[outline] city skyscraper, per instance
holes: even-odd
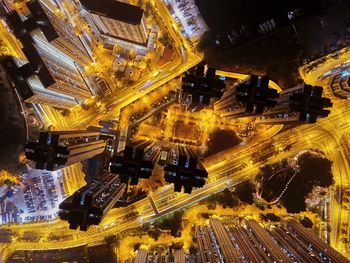
[[[176,156],[173,155],[173,151],[171,151],[168,158],[167,163],[164,167],[165,178],[166,182],[174,184],[174,191],[181,192],[183,187],[185,193],[191,193],[194,186],[195,187],[203,187],[205,184],[205,179],[208,175],[200,160],[199,161],[194,152],[189,148],[181,145],[177,145],[176,152]]]
[[[325,242],[309,229],[307,229],[293,219],[289,218],[278,223],[265,224],[265,227],[256,221],[250,218],[236,220],[232,225],[226,225],[217,219],[211,219],[209,226],[196,226],[196,237],[202,262],[295,262],[349,262],[346,258]]]
[[[120,176],[120,180],[124,183],[130,183],[130,185],[137,185],[140,179],[148,179],[152,174],[155,163],[159,154],[157,151],[150,152],[150,154],[147,153],[154,144],[154,143],[150,141],[141,140],[136,142],[131,143],[125,147],[124,151],[121,152],[114,156],[111,160],[110,168],[111,172]]]
[[[83,8],[83,13],[89,22],[92,28],[106,46],[112,47],[120,42],[125,43],[130,43],[142,46],[147,46],[148,31],[143,16],[143,10],[139,7],[129,4],[128,0],[119,1],[113,0],[80,0]]]
[[[46,1],[47,5],[43,1],[42,3],[37,0],[34,1],[32,0],[27,5],[32,15],[37,22],[40,27],[30,32],[35,42],[41,40],[43,45],[52,45],[63,53],[68,56],[78,64],[83,65],[88,65],[92,62],[91,58],[77,35],[74,34],[74,30],[70,22],[57,17],[54,12],[56,7],[50,7]]]
[[[265,76],[260,77],[255,75],[251,75],[250,77],[238,83],[231,86],[228,86],[222,97],[220,101],[216,102],[213,109],[220,113],[220,117],[225,117],[234,118],[243,117],[262,114],[266,108],[270,108],[275,106],[277,102],[274,100],[279,97],[277,90],[273,89],[269,86],[269,79]]]
[[[350,0],[245,0],[223,1],[197,0],[0,0],[0,263],[36,262],[59,263],[65,262],[136,263],[350,263],[350,121],[347,100],[350,96]]]
[[[29,44],[33,42],[38,45],[44,45],[51,49],[56,49],[68,56],[76,63],[80,65],[89,65],[92,61],[89,55],[78,36],[75,35],[71,23],[66,19],[58,18],[54,11],[57,10],[57,6],[51,5],[49,1],[30,0],[25,4],[30,13],[24,17],[24,15],[16,11],[12,11],[7,15],[6,20],[14,34],[22,43]]]
[[[148,254],[146,250],[140,249],[138,252],[134,262],[137,263],[146,263],[148,258]]]
[[[269,80],[266,76],[260,77],[253,75],[248,78],[237,84],[237,83],[228,87],[221,100],[214,104],[214,109],[219,113],[221,117],[235,118],[256,116],[256,123],[265,124],[311,123],[315,123],[318,117],[327,117],[330,111],[326,109],[332,106],[331,99],[322,97],[323,89],[322,87],[313,86],[305,84],[294,87],[283,91],[279,94],[276,90],[269,87]]]
[[[40,135],[39,140],[35,142],[31,141],[27,142],[25,152],[26,156],[29,160],[36,161],[36,169],[56,170],[65,166],[78,162],[89,159],[104,152],[106,147],[106,140],[100,139],[100,135],[98,132],[88,131],[53,131],[51,132],[41,132]]]
[[[91,63],[91,59],[86,51],[79,38],[73,33],[73,29],[69,23],[57,18],[53,11],[48,6],[37,0],[27,2],[26,5],[30,13],[25,16],[17,11],[12,11],[6,15],[6,22],[13,33],[21,42],[23,46],[23,51],[30,65],[26,66],[32,70],[27,70],[25,76],[22,75],[23,80],[27,81],[30,88],[36,96],[29,102],[42,103],[60,107],[58,103],[53,103],[52,96],[57,95],[56,100],[57,101],[61,100],[67,102],[62,105],[63,108],[68,108],[78,103],[69,103],[67,97],[63,97],[56,94],[59,93],[79,100],[83,100],[92,96],[92,91],[83,77],[82,72],[82,67]],[[55,92],[54,93],[46,92],[42,88]],[[51,97],[49,100],[47,93],[50,93]],[[45,93],[41,97],[39,93]],[[28,103],[30,98],[22,98],[28,100]]]
[[[239,256],[237,252],[234,248],[232,243],[230,242],[230,238],[229,234],[224,226],[219,220],[214,219],[210,221],[211,230],[212,228],[218,246],[220,247],[221,255],[225,263],[226,262],[238,262],[239,260]]]
[[[126,190],[126,184],[120,182],[119,177],[108,172],[106,173],[79,189],[74,194],[63,201],[59,206],[60,209],[59,214],[60,218],[69,222],[71,230],[80,227],[80,230],[86,231],[89,225],[98,225],[107,213],[116,203]]]
[[[322,87],[312,86],[304,84],[284,91],[280,94],[275,107],[265,110],[263,114],[257,118],[256,123],[267,124],[277,124],[300,123],[315,123],[319,117],[326,117],[329,115],[330,111],[326,109],[332,106],[331,100],[328,98],[322,97],[323,89]]]
[[[154,251],[150,250],[150,251],[143,249],[138,249],[136,257],[126,260],[125,263],[145,263],[152,262],[181,263],[190,262],[192,263],[197,262],[194,257],[189,256],[191,255],[185,254],[185,253],[183,249],[175,249],[177,250],[172,249],[166,250],[162,252],[155,250]]]
[[[333,93],[337,98],[342,99],[349,99],[350,97],[350,74],[348,71],[340,74],[336,74],[330,81],[330,85]]]
[[[213,104],[215,101],[220,99],[223,94],[223,91],[225,87],[224,81],[216,77],[216,68],[207,67],[203,64],[198,65],[188,73],[184,77],[182,81],[182,91],[180,100],[182,105],[185,105],[186,110],[193,112],[197,112]]]
[[[23,100],[28,103],[46,104],[57,107],[69,109],[77,105],[77,101],[74,97],[70,96],[54,91],[45,88],[42,83],[35,74],[33,67],[30,64],[23,60],[8,56],[1,59],[1,63],[3,70],[8,73],[15,87]]]
[[[350,262],[344,256],[328,244],[309,229],[307,229],[295,220],[293,219],[287,219],[285,222],[284,227],[277,227],[272,229],[270,232],[277,235],[273,238],[277,239],[280,246],[285,245],[290,252],[294,254],[296,259],[299,257],[301,262],[302,260],[307,255],[318,258],[325,261],[332,262]],[[307,252],[306,246],[303,246],[304,250],[304,253],[300,253],[302,244],[309,245],[309,254]],[[293,247],[289,244],[300,244],[297,246],[299,249]],[[280,234],[276,234],[277,232]]]

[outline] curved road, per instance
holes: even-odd
[[[103,240],[106,235],[115,234],[127,228],[137,226],[147,221],[156,219],[159,215],[155,214],[147,197],[127,208],[114,209],[107,215],[100,226],[93,227],[85,233],[68,229],[68,225],[58,220],[51,222],[1,226],[0,231],[8,229],[14,231],[12,244],[3,244],[0,246],[3,261],[12,252],[18,249],[55,249],[94,243]],[[343,102],[337,102],[331,114],[328,118],[321,120],[315,125],[303,125],[277,134],[271,139],[271,143],[284,146],[285,142],[294,143],[291,151],[272,156],[267,162],[271,163],[297,153],[305,148],[318,147],[334,162],[333,171],[336,185],[349,186],[349,165],[347,161],[345,145],[339,143],[345,135],[350,133],[348,123],[350,123],[350,111]],[[154,200],[162,214],[173,211],[197,202],[210,195],[240,182],[254,177],[261,163],[256,163],[242,168],[242,163],[249,163],[254,152],[260,153],[255,146],[248,144],[227,155],[223,155],[208,167],[209,177],[208,184],[203,188],[195,190],[192,195],[178,194],[173,193],[172,187],[166,186],[152,194]],[[126,91],[119,95],[119,99],[113,99],[110,106],[118,109],[143,95],[139,90],[153,90],[200,62],[201,57],[189,51],[188,45],[184,44],[182,38],[178,39],[178,32],[173,27],[171,18],[160,1],[156,0],[155,4],[159,11],[165,18],[168,29],[177,41],[182,57],[181,63],[169,72],[160,72],[153,81],[140,84],[133,89],[135,92]],[[331,197],[330,210],[330,222],[333,230],[330,235],[330,243],[348,257],[348,247],[340,242],[340,229],[342,223],[349,223],[349,212],[336,203],[333,197]],[[61,236],[69,236],[69,240],[53,241],[24,242],[19,237],[27,232],[34,232],[45,238],[51,233]],[[318,69],[312,72],[312,77],[304,73],[303,77],[310,83],[317,83],[317,78],[331,67],[335,66],[333,61],[324,70]],[[243,79],[248,75],[218,71],[218,75]],[[135,210],[142,215],[131,218],[126,217]],[[272,87],[280,89],[275,83],[269,82]],[[91,119],[82,121],[89,122],[100,113],[96,113]],[[83,122],[78,122],[75,126],[80,126]],[[187,49],[183,48],[183,44]]]

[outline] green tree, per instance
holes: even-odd
[[[170,230],[170,234],[175,237],[181,236],[182,224],[182,219],[184,212],[185,211],[181,210],[179,211],[175,211],[175,212],[161,218],[157,221],[154,224],[154,226],[160,228],[158,229],[166,230]]]
[[[237,186],[234,193],[235,195],[241,202],[251,205],[255,202],[254,201],[253,193],[255,193],[255,185],[249,180],[242,183]]]
[[[322,156],[311,153],[306,153],[298,158],[299,171],[297,175],[294,179],[289,185],[287,190],[282,197],[282,202],[286,208],[289,213],[298,213],[306,210],[305,198],[312,190],[315,186],[328,187],[333,184],[333,177],[331,169],[332,162]]]
[[[140,227],[140,230],[146,232],[150,230],[151,224],[149,223],[145,223],[141,225],[143,226]]]
[[[313,227],[313,223],[310,218],[309,218],[305,216],[306,217],[304,217],[300,219],[300,223],[306,228],[311,228]]]
[[[260,214],[260,218],[262,221],[266,221],[267,223],[267,221],[278,222],[282,219],[281,218],[273,213],[267,213],[265,214]]]
[[[156,228],[148,231],[148,235],[156,241],[158,240],[161,234],[161,231],[158,229]]]

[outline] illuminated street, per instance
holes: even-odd
[[[336,183],[344,186],[348,186],[348,175],[349,166],[345,158],[342,146],[337,144],[340,138],[338,134],[346,134],[349,127],[346,122],[343,126],[335,125],[348,113],[348,110],[340,110],[336,113],[333,113],[330,119],[312,127],[306,126],[303,129],[297,128],[275,136],[273,139],[277,144],[279,138],[286,138],[291,142],[295,142],[291,152],[286,153],[287,156],[306,148],[317,147],[325,151],[328,157],[335,156],[331,159],[338,161],[334,166],[335,177]],[[220,162],[212,167],[216,168],[208,167],[210,180],[215,180],[212,184],[208,184],[205,188],[197,190],[191,196],[183,195],[175,198],[171,198],[174,194],[170,186],[160,190],[158,193],[153,193],[153,197],[157,203],[161,203],[163,199],[168,200],[164,205],[157,205],[160,211],[168,212],[198,201],[205,197],[217,191],[221,191],[226,187],[254,176],[260,164],[258,163],[230,176],[230,171],[240,164],[242,159],[249,161],[250,155],[255,152],[253,147],[247,148],[239,150],[245,154],[236,155],[237,163],[232,158],[229,164],[225,161]],[[130,210],[130,208],[112,210],[101,225],[100,230],[91,229],[87,234],[91,233],[91,237],[87,236],[84,240],[72,231],[72,241],[67,241],[41,244],[35,245],[31,243],[23,243],[16,242],[7,249],[15,249],[32,247],[32,249],[41,248],[43,244],[47,248],[66,247],[83,243],[92,243],[103,238],[107,233],[116,233],[119,229],[123,229],[141,224],[143,220],[149,220],[156,216],[147,198],[134,204],[131,209],[142,212],[143,216],[134,219],[116,223],[119,218],[123,218]],[[48,235],[51,230],[58,234],[58,231],[67,232],[66,225],[61,225],[61,230],[58,222],[54,223],[38,223],[34,224],[17,226],[15,225],[11,227],[15,232],[18,227],[22,231],[38,229],[45,229],[42,236]],[[331,198],[331,206],[334,211],[330,221],[332,225],[333,229],[338,229],[339,225],[344,222],[348,222],[347,211],[334,203],[335,201]],[[334,237],[330,239],[333,244],[344,252],[347,251],[339,241],[341,235],[333,232]],[[340,148],[335,152],[333,151],[332,145]],[[301,131],[307,136],[300,138]],[[229,158],[229,156],[221,156],[224,160]],[[280,155],[274,158],[284,158]],[[273,157],[268,161],[273,163]],[[222,178],[221,174],[226,174]],[[108,224],[108,228],[103,226]],[[46,230],[49,225],[50,230]],[[220,178],[215,181],[216,177]]]
[[[13,59],[15,68],[6,60],[1,71],[4,83],[15,90],[21,105],[35,113],[31,117],[22,112],[24,122],[32,124],[32,132],[22,151],[23,159],[17,171],[0,168],[0,203],[1,207],[0,242],[0,262],[6,262],[11,256],[24,251],[48,251],[106,244],[107,237],[127,238],[126,231],[138,231],[147,224],[155,225],[176,212],[194,209],[219,193],[227,191],[233,193],[245,181],[253,182],[264,166],[273,165],[310,149],[321,152],[332,163],[331,170],[334,183],[328,187],[321,216],[317,214],[317,235],[346,258],[350,259],[349,235],[350,231],[349,203],[344,196],[350,188],[350,110],[346,101],[338,97],[332,86],[334,76],[349,71],[350,51],[347,47],[305,63],[297,68],[304,83],[291,87],[279,86],[280,81],[241,72],[234,67],[217,68],[210,77],[210,65],[205,64],[204,76],[197,76],[206,57],[198,43],[208,29],[197,6],[192,15],[189,11],[196,1],[186,1],[181,4],[173,0],[121,1],[142,14],[129,19],[140,19],[140,24],[117,21],[119,29],[126,26],[135,33],[130,41],[123,30],[106,33],[109,17],[105,17],[84,2],[36,0],[34,8],[22,0],[20,4],[4,0],[4,12],[17,11],[22,20],[24,33],[16,33],[15,22],[1,18],[0,31],[6,50],[0,56]],[[254,257],[248,242],[270,242],[271,238],[249,218],[259,218],[252,207],[258,203],[255,198],[255,203],[247,208],[247,204],[240,203],[236,212],[251,209],[253,214],[243,214],[235,219],[229,219],[219,214],[207,218],[197,211],[202,220],[187,219],[187,236],[171,236],[184,245],[177,253],[175,262],[185,262],[183,254],[189,253],[190,234],[198,236],[197,253],[199,260],[205,258],[203,251],[214,242],[212,254],[222,262],[236,262],[232,258],[244,257],[237,252],[230,252],[218,247],[229,240],[236,247],[242,246]],[[31,32],[33,25],[27,25],[23,21],[35,8],[42,8],[51,22],[58,28],[64,20],[70,27],[75,38],[68,44],[73,46],[78,42],[84,52],[73,51],[79,59],[71,59],[70,50],[59,47],[65,41],[48,43],[47,29],[39,27]],[[310,87],[312,97],[321,86],[321,96],[327,106],[320,106],[320,111],[328,108],[323,115],[316,112],[313,122],[308,109],[304,120],[302,110],[298,112],[294,103],[287,112],[281,110],[293,98],[288,92],[299,95]],[[209,155],[209,148],[217,131],[226,131],[235,141]],[[200,88],[207,87],[208,78],[211,85],[222,84],[225,88],[219,98],[209,95],[208,104],[203,106],[207,93],[202,94]],[[40,58],[47,52],[66,76],[52,78],[55,83],[46,86],[44,74],[54,75],[55,65]],[[241,235],[249,229],[256,231],[255,240],[237,242],[233,235]],[[158,239],[149,239],[149,243],[141,244],[126,256],[141,255],[143,249],[149,249]],[[199,88],[199,103],[195,101],[196,92],[190,93],[191,102],[186,97],[185,84]],[[279,211],[284,204],[278,204],[293,177],[275,201],[266,204],[279,207],[270,209]],[[278,248],[276,244],[266,260],[290,257],[276,252]],[[289,219],[285,219],[283,228],[303,232]],[[204,175],[192,174],[188,177],[205,183],[182,181],[193,170]],[[283,240],[281,233],[268,230],[274,240]],[[31,97],[26,98],[22,88],[30,84]],[[170,229],[162,232],[161,241],[170,238]],[[77,89],[66,93],[66,81]],[[63,62],[76,70],[77,76],[66,68]],[[216,222],[217,218],[229,225],[225,227]],[[240,229],[236,222],[244,223],[245,230]],[[242,89],[257,91],[257,96]],[[98,186],[98,181],[113,179]],[[74,222],[77,217],[87,225]],[[233,94],[244,99],[234,101]],[[262,200],[261,193],[256,193],[256,198]],[[186,76],[194,83],[185,83]],[[28,37],[36,44],[28,44]],[[269,27],[263,24],[261,31]],[[249,98],[253,100],[251,110]],[[137,244],[130,241],[129,246]]]

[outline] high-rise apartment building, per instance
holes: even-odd
[[[23,46],[23,51],[29,63],[25,68],[32,70],[24,72],[27,74],[21,76],[23,86],[25,81],[29,87],[36,96],[30,102],[42,103],[65,108],[69,108],[77,104],[77,101],[86,99],[92,95],[92,91],[83,77],[82,72],[82,67],[90,63],[91,59],[77,36],[73,34],[73,30],[68,21],[64,21],[56,16],[50,7],[37,0],[32,0],[25,4],[31,13],[25,16],[17,11],[13,11],[7,14],[6,19],[7,24],[14,34],[21,42]],[[53,95],[57,95],[55,101],[66,100],[61,106],[52,99]],[[76,99],[76,103],[67,103],[68,97]],[[60,97],[58,94],[66,95]],[[46,92],[42,88],[49,90]],[[42,96],[38,95],[43,92]],[[25,99],[30,100],[27,96]],[[47,93],[50,93],[50,98]]]
[[[177,192],[181,192],[183,187],[185,193],[191,193],[194,186],[195,187],[203,187],[205,184],[205,178],[209,175],[205,169],[202,164],[198,159],[195,154],[190,148],[179,145],[178,146],[175,151],[171,151],[167,159],[167,163],[164,167],[165,178],[166,182],[174,184],[174,190]]]
[[[25,154],[28,159],[36,162],[36,169],[56,170],[63,167],[92,158],[93,157],[104,152],[106,147],[106,141],[100,138],[100,134],[98,132],[88,131],[54,131],[52,132],[41,132],[40,135],[39,140],[35,142],[29,141],[26,145]]]
[[[136,257],[126,260],[125,263],[148,263],[152,262],[173,263],[183,263],[187,262],[192,263],[198,262],[193,255],[193,257],[190,255],[184,253],[186,252],[182,249],[177,249],[177,250],[166,248],[162,251],[159,251],[159,249],[152,250],[148,251],[144,249],[139,249],[137,253]]]
[[[190,73],[186,74],[182,81],[182,89],[180,101],[182,105],[186,106],[186,110],[193,112],[197,112],[207,107],[212,105],[215,101],[220,99],[223,94],[222,90],[223,91],[225,87],[224,81],[217,78],[215,72],[216,74],[216,69],[201,64],[196,66]]]
[[[234,249],[228,232],[225,227],[219,220],[215,219],[214,219],[210,221],[210,225],[215,237],[217,244],[220,248],[221,253],[222,257],[224,260],[224,262],[238,262],[239,260],[239,255],[235,249]]]
[[[78,190],[74,194],[63,201],[59,206],[60,209],[59,214],[60,218],[69,222],[71,230],[80,227],[80,230],[86,231],[89,225],[98,225],[111,208],[115,205],[118,200],[125,192],[126,185],[120,182],[119,177],[108,172],[107,173],[89,183]]]
[[[326,109],[332,106],[331,100],[328,98],[322,97],[323,89],[322,87],[312,86],[304,84],[304,85],[299,86],[283,91],[278,99],[275,107],[265,110],[263,114],[257,118],[256,123],[267,124],[278,124],[301,123],[315,123],[319,117],[326,117],[329,115],[330,111]]]
[[[349,71],[346,71],[341,74],[338,74],[332,77],[329,84],[331,88],[334,95],[335,96],[340,99],[349,99],[350,97],[350,75]]]
[[[159,154],[155,151],[150,151],[154,143],[150,141],[141,140],[141,141],[134,142],[126,146],[124,150],[113,157],[111,161],[110,169],[112,173],[119,175],[120,179],[123,183],[129,183],[132,185],[137,185],[140,179],[148,179],[152,174],[155,163]]]
[[[34,73],[34,69],[32,68],[30,64],[25,61],[12,57],[4,57],[1,61],[2,69],[9,74],[11,80],[21,97],[25,102],[31,103],[42,104],[46,104],[57,107],[69,109],[77,105],[77,101],[74,97],[70,96],[54,91],[45,88],[42,83]]]
[[[13,11],[8,14],[6,19],[8,24],[16,37],[26,44],[30,44],[34,40],[35,44],[45,45],[51,49],[55,49],[69,57],[76,63],[80,65],[89,65],[92,61],[88,53],[79,38],[74,33],[73,27],[69,21],[61,17],[60,18],[56,16],[55,11],[57,7],[49,4],[49,1],[32,0],[25,4],[31,14],[25,16],[15,11]]]
[[[223,260],[222,256],[218,251],[218,245],[213,235],[214,235],[212,231],[209,227],[205,226],[196,226],[195,229],[195,233],[197,241],[199,252],[200,259],[204,262],[210,262],[208,263],[217,262],[222,262]]]
[[[92,28],[97,34],[105,45],[112,47],[120,41],[127,42],[142,46],[147,46],[148,32],[144,17],[143,10],[139,7],[129,4],[129,0],[123,0],[119,1],[115,0],[80,0],[81,3],[84,10],[83,11]]]
[[[235,85],[227,87],[227,89],[224,93],[220,101],[216,102],[213,109],[220,113],[221,117],[235,118],[256,115],[263,113],[266,108],[274,107],[276,103],[274,99],[278,98],[278,91],[269,87],[269,80],[266,76],[261,77],[255,76],[257,75],[253,75],[248,78]]]
[[[276,232],[270,231],[273,233],[279,232],[279,236],[274,237],[280,245],[280,246],[285,245],[290,252],[297,254],[296,258],[297,260],[299,255],[299,261],[302,262],[303,253],[298,253],[303,247],[305,255],[309,249],[309,255],[318,258],[327,262],[350,262],[344,256],[324,241],[313,232],[311,230],[304,227],[293,219],[289,219],[285,221],[284,227],[276,228]],[[294,248],[291,244],[298,244],[298,248]]]
[[[245,221],[247,229],[251,234],[251,236],[254,240],[264,248],[266,248],[268,252],[267,257],[271,260],[275,262],[288,262],[292,263],[294,261],[288,257],[282,250],[278,245],[274,239],[269,235],[268,231],[261,226],[257,221],[250,219]]]
[[[345,263],[350,261],[325,242],[309,229],[307,229],[293,219],[287,219],[278,223],[262,225],[255,220],[247,218],[236,221],[232,226],[224,225],[219,219],[211,219],[209,226],[196,226],[196,237],[199,249],[199,254],[202,262],[216,263],[217,262],[313,262],[340,262]]]
[[[332,106],[331,100],[322,96],[323,88],[304,84],[285,90],[279,94],[276,90],[269,87],[269,80],[266,76],[260,77],[253,75],[237,84],[228,87],[221,99],[214,104],[214,109],[219,113],[221,117],[235,118],[252,116],[256,116],[256,123],[263,124],[279,124],[302,123],[315,123],[319,117],[327,117],[331,111],[325,109]]]
[[[81,73],[73,62],[60,54],[55,52],[56,50],[49,49],[48,46],[42,45],[36,45],[36,51],[32,49],[25,52],[27,57],[32,65],[37,69],[45,67],[46,70],[39,70],[38,77],[43,83],[47,83],[46,88],[69,96],[72,96],[79,100],[83,100],[92,96],[92,94],[88,86],[83,78]],[[41,60],[38,60],[35,58],[40,56]]]
[[[175,251],[174,254],[174,263],[185,263],[186,261],[186,257],[183,249],[179,249]]]
[[[147,250],[142,249],[141,248],[138,252],[134,262],[137,263],[146,263],[148,258],[148,254]]]

